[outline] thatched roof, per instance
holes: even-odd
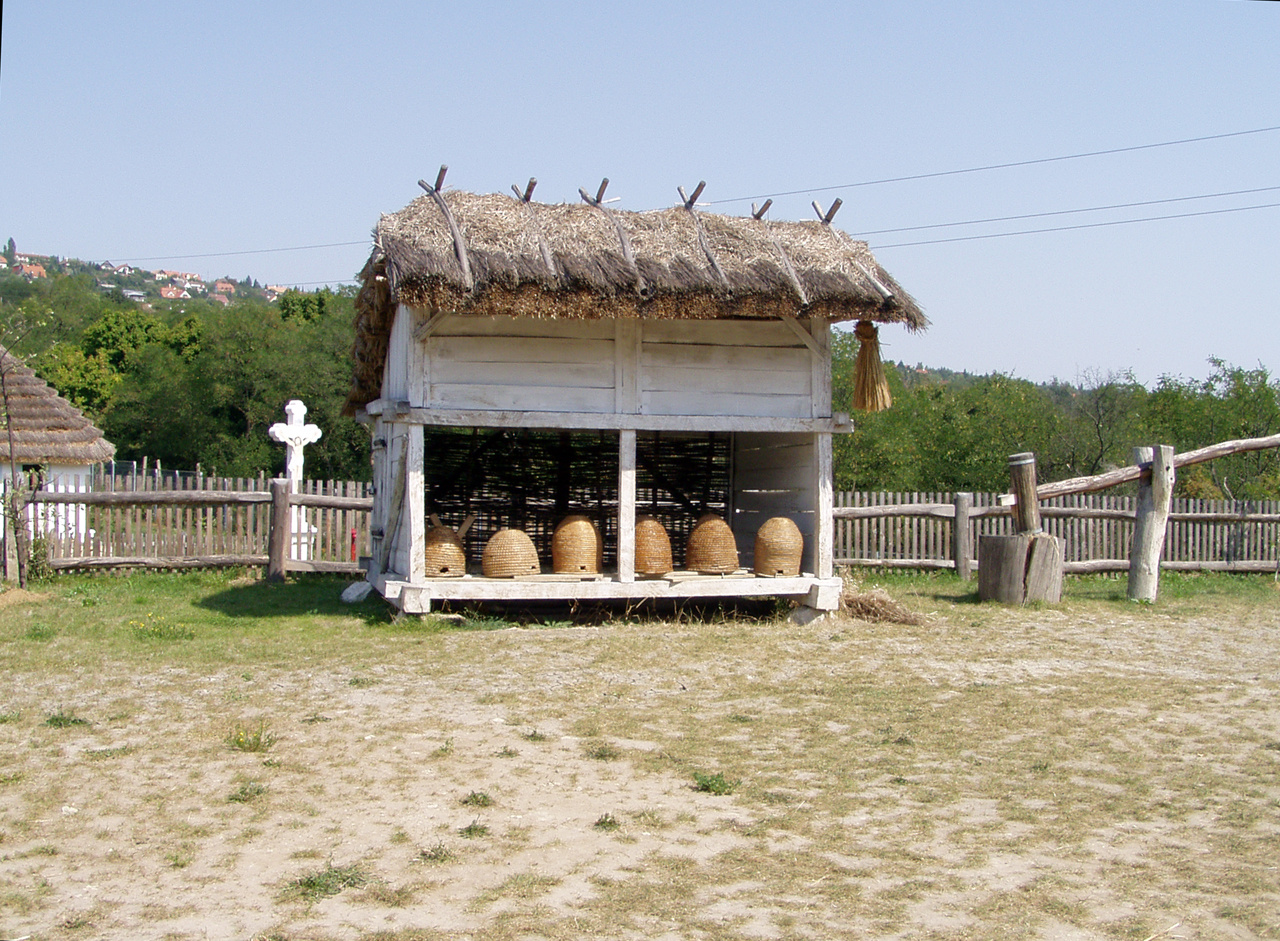
[[[921,329],[928,323],[918,305],[876,261],[866,244],[823,222],[777,222],[691,211],[682,205],[658,211],[632,212],[585,204],[540,204],[498,194],[483,195],[454,191],[424,195],[399,212],[381,217],[374,234],[375,246],[361,276],[355,346],[356,376],[348,407],[363,405],[378,395],[392,314],[400,302],[436,313],[590,319],[620,317],[655,319],[773,318],[781,314],[824,317],[834,322],[866,319]]]
[[[115,455],[115,449],[78,409],[61,397],[28,367],[0,345],[0,365],[7,396],[0,399],[0,463],[39,464],[87,465],[109,460]],[[13,451],[10,450],[10,429],[13,437]]]

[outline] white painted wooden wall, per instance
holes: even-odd
[[[814,418],[814,357],[794,332],[781,321],[597,321],[448,316],[431,323],[431,336],[425,340],[423,401],[411,401],[407,351],[412,333],[407,308],[400,308],[393,328],[382,397],[410,401],[416,407],[469,410],[485,409],[557,412]],[[829,390],[817,414],[830,415]]]

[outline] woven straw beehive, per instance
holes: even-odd
[[[666,574],[674,569],[673,553],[669,536],[660,522],[651,516],[642,516],[637,519],[635,525],[635,570],[638,575],[658,576]]]
[[[529,536],[521,530],[509,529],[499,529],[490,539],[483,550],[482,559],[482,572],[485,577],[510,577],[540,573],[540,565],[535,547]]]
[[[738,554],[733,534],[727,523],[719,516],[709,513],[700,518],[689,536],[686,551],[686,569],[704,574],[726,574],[738,569]]]
[[[766,521],[758,530],[754,546],[754,571],[756,575],[782,577],[799,575],[803,549],[803,537],[797,525],[787,517],[775,517]]]
[[[555,529],[552,540],[553,572],[564,574],[595,574],[601,571],[603,563],[603,542],[599,530],[587,516],[578,514],[566,517]]]
[[[450,527],[443,525],[435,525],[426,530],[424,541],[425,570],[428,577],[448,577],[464,575],[466,570],[465,550],[456,532]]]

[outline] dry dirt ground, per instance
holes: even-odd
[[[8,672],[0,711],[0,939],[38,939],[831,938],[1280,938],[1280,593],[1275,606],[1169,613],[1157,608],[1069,604],[1024,611],[914,599],[927,622],[913,627],[834,618],[799,627],[784,621],[620,622],[584,627],[439,632],[408,622],[377,628],[343,623],[350,645],[196,666],[179,656],[181,637],[140,657],[88,660],[54,673]],[[0,609],[12,636],[59,601],[19,598]],[[733,793],[715,794],[717,772]]]

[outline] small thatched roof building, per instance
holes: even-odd
[[[404,209],[381,217],[357,302],[353,382],[347,405],[370,421],[376,492],[372,511],[369,581],[405,611],[424,612],[437,602],[656,599],[781,595],[823,611],[837,605],[842,582],[834,573],[832,437],[853,429],[848,414],[833,410],[831,328],[840,322],[897,323],[916,331],[928,323],[917,304],[860,243],[824,221],[780,222],[699,212],[692,198],[670,209],[645,212],[616,211],[584,193],[582,205],[546,205],[508,196],[439,191],[440,181]],[[782,516],[801,534],[801,569],[782,576],[755,571],[756,534]],[[505,529],[522,531],[552,569],[508,580],[486,569],[489,550]],[[597,529],[597,572],[585,579],[556,560],[557,531],[566,520],[586,516]],[[670,540],[671,573],[637,565],[637,520],[644,516],[646,540],[655,522]],[[691,549],[694,531],[710,513],[732,541],[711,573]],[[458,526],[469,568],[436,566],[437,519]],[[858,336],[871,351],[876,330],[866,323]]]
[[[0,345],[0,365],[7,395],[0,399],[0,466],[19,465],[82,466],[99,463],[113,458],[116,449],[77,408],[61,397],[22,362]]]
[[[401,302],[430,313],[448,311],[463,315],[585,319],[632,318],[651,320],[769,319],[784,315],[821,318],[832,323],[867,320],[922,329],[928,322],[918,305],[878,263],[865,244],[824,222],[779,222],[690,211],[683,206],[644,212],[613,210],[598,204],[540,204],[502,195],[456,191],[419,197],[399,212],[382,216],[374,233],[375,247],[362,273],[354,350],[357,372],[347,407],[353,410],[378,397],[393,314]]]

